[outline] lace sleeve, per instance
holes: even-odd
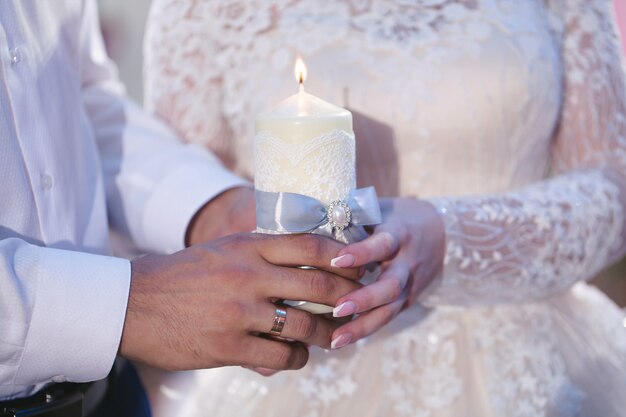
[[[222,113],[222,74],[213,60],[218,54],[218,46],[211,22],[196,17],[208,14],[200,9],[212,6],[207,2],[192,0],[185,1],[175,0],[158,0],[153,2],[148,17],[144,42],[144,105],[148,111],[155,114],[176,130],[179,136],[188,142],[204,146],[216,154],[227,167],[232,168],[232,152],[228,140],[228,125]]]
[[[578,281],[589,279],[625,254],[626,163],[626,120],[624,75],[612,5],[609,0],[549,0],[547,6],[560,33],[565,75],[562,114],[553,149],[553,178],[510,193],[470,198],[444,198],[433,201],[442,214],[446,226],[447,248],[443,274],[424,296],[422,302],[429,305],[446,304],[475,305],[525,301],[548,297],[563,291]]]

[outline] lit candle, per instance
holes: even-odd
[[[282,101],[269,110],[258,115],[256,122],[255,155],[255,189],[271,193],[294,193],[311,197],[334,209],[330,209],[341,222],[347,214],[340,205],[334,206],[332,202],[343,201],[356,186],[355,160],[355,139],[352,126],[352,114],[347,110],[332,104],[305,92],[304,87],[307,71],[302,59],[298,59],[295,68],[295,76],[299,86],[299,92]],[[314,303],[298,301],[284,301],[293,306],[314,313],[330,313],[333,307]],[[342,231],[334,229],[334,238],[348,243]],[[257,232],[268,233],[281,233],[276,231],[257,227]]]
[[[259,190],[271,192],[289,192],[303,194],[317,199],[327,204],[335,200],[343,199],[356,187],[355,160],[355,140],[352,125],[352,114],[347,110],[334,105],[306,92],[304,88],[307,72],[306,67],[300,58],[295,64],[295,76],[299,86],[299,92],[287,98],[269,110],[258,115],[256,122],[255,159],[255,187]]]

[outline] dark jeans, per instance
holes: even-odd
[[[92,413],[87,417],[151,417],[151,412],[149,402],[146,393],[142,386],[137,373],[133,366],[128,362],[124,362],[117,371],[114,370],[110,387],[104,400],[100,406]]]

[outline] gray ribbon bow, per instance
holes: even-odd
[[[283,233],[302,233],[313,232],[331,236],[338,230],[350,235],[354,227],[379,224],[382,220],[379,203],[374,186],[351,191],[347,198],[342,201],[338,200],[326,205],[314,198],[301,194],[282,192],[268,192],[256,190],[256,214],[257,226],[263,229]]]

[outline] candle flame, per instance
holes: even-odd
[[[298,58],[295,64],[294,70],[294,74],[297,82],[298,82],[300,86],[303,86],[305,79],[306,81],[307,75],[307,70],[306,66],[301,58]]]

